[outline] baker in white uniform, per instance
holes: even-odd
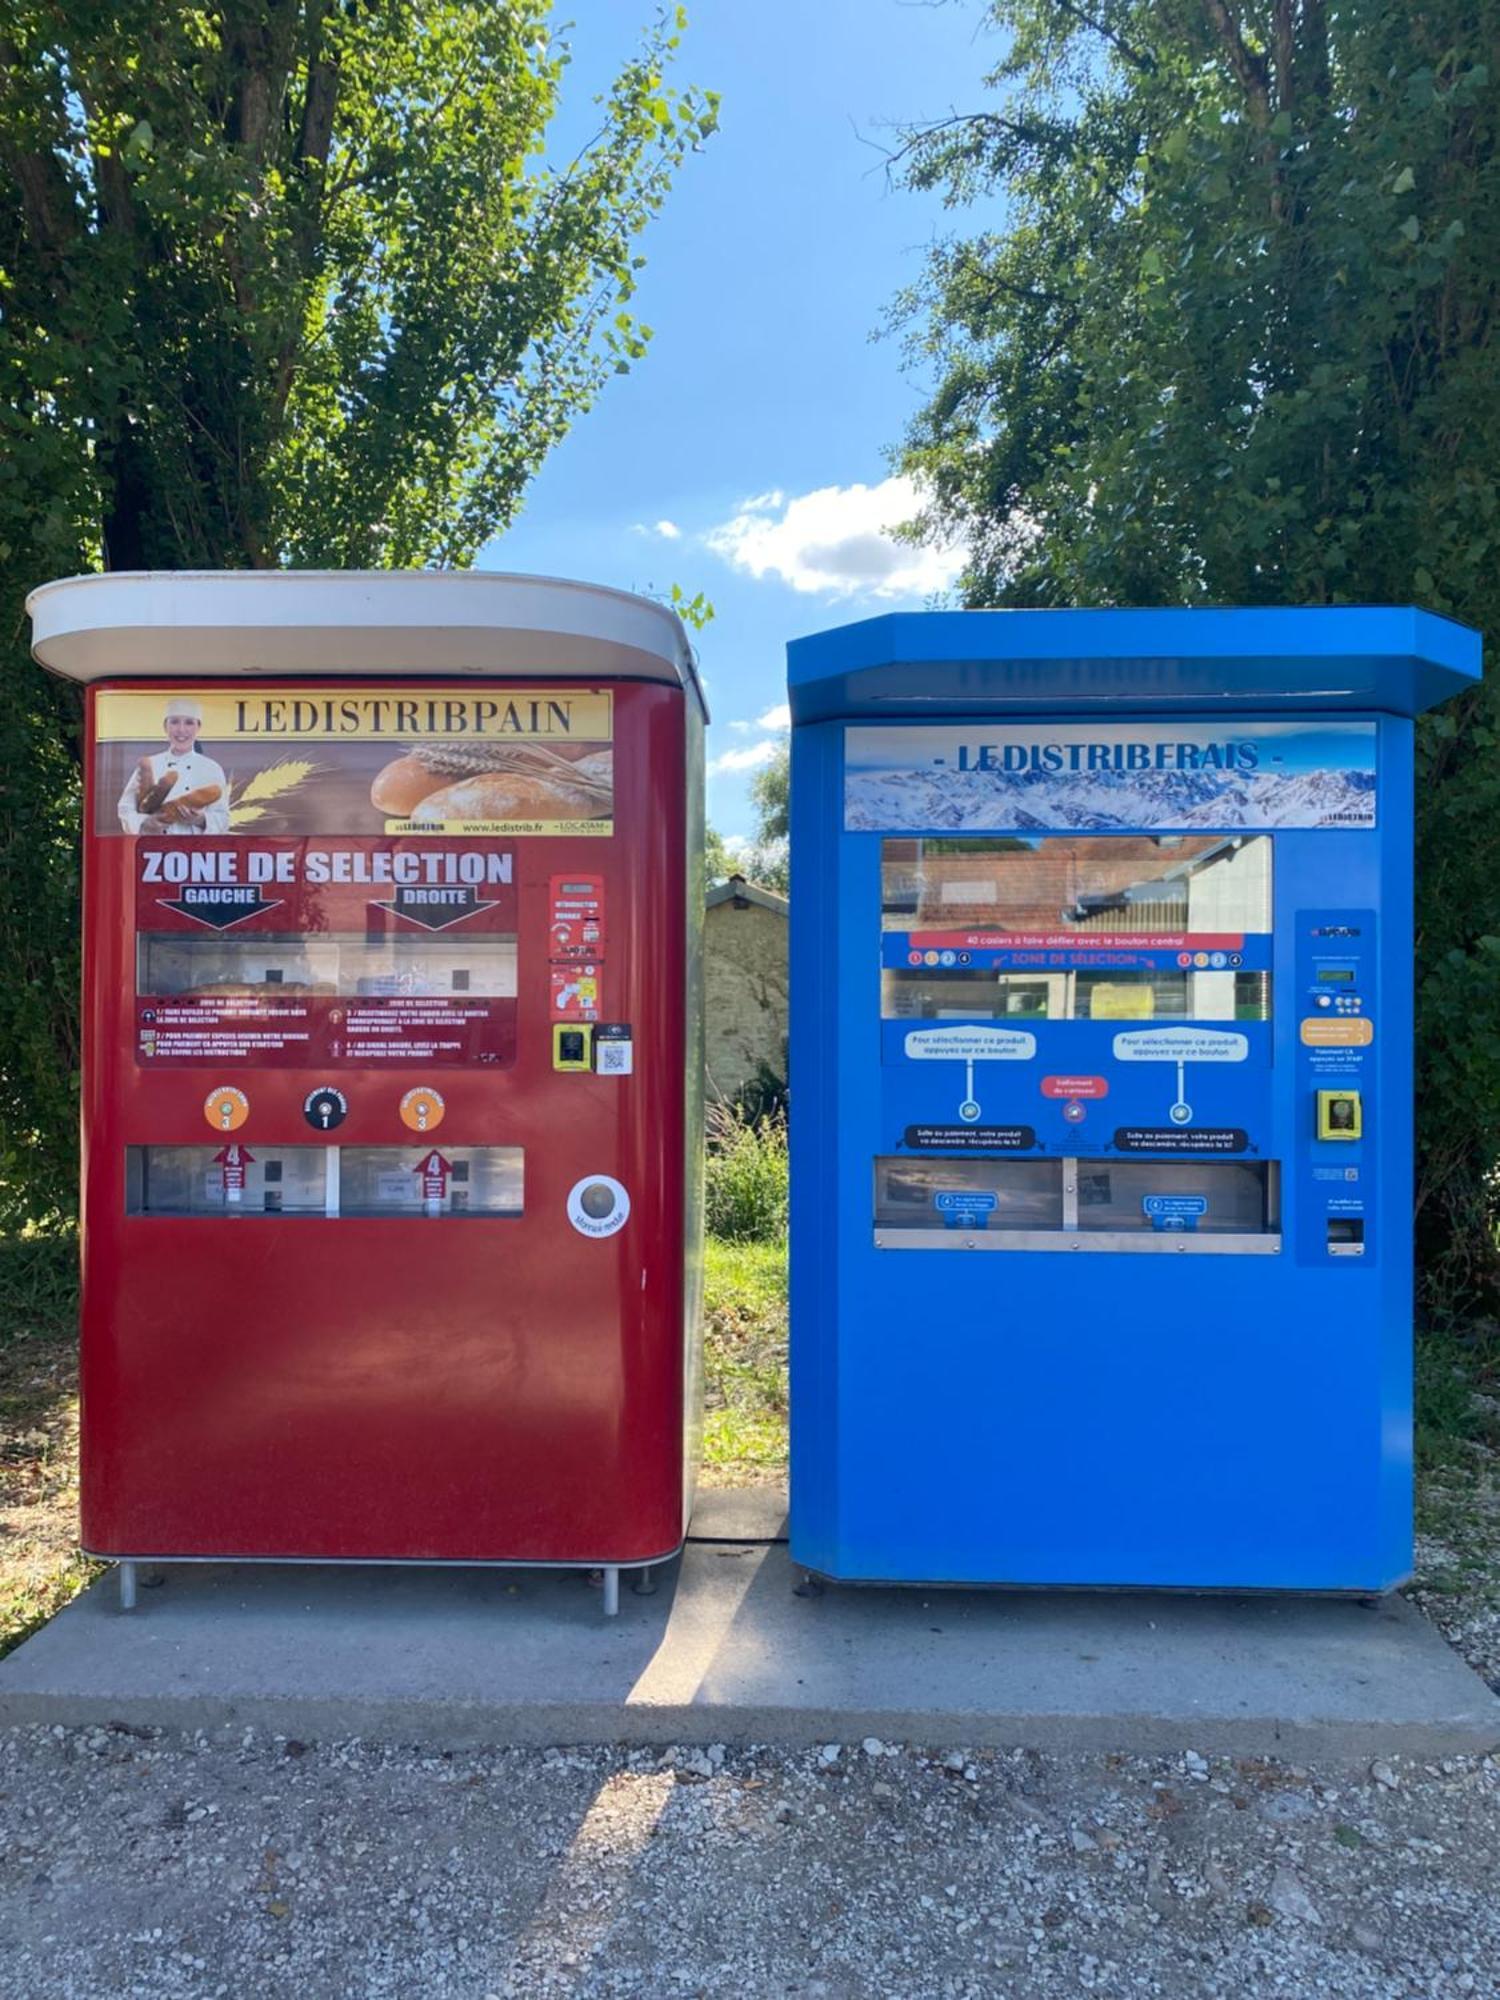
[[[188,697],[171,696],[163,718],[168,747],[140,762],[132,772],[118,803],[121,826],[129,834],[227,833],[229,829],[229,786],[223,767],[197,750],[196,743],[202,720],[201,704]],[[200,795],[200,803],[173,805],[193,794]],[[148,795],[153,795],[154,810],[147,812],[141,808]],[[211,800],[203,796],[215,787],[217,792]]]

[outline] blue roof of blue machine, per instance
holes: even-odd
[[[788,680],[793,723],[848,717],[932,718],[978,711],[1016,714],[1115,707],[1154,712],[1360,710],[1413,716],[1442,702],[1480,678],[1482,635],[1455,620],[1410,607],[947,611],[887,614],[793,641],[788,649]]]

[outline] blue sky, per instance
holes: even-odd
[[[632,310],[656,331],[649,355],[631,375],[615,380],[541,471],[517,526],[486,549],[481,566],[572,576],[634,589],[704,591],[718,615],[698,641],[711,704],[709,817],[727,837],[753,832],[747,780],[775,731],[757,723],[783,703],[787,639],[881,611],[920,606],[952,573],[941,552],[895,551],[879,534],[901,496],[871,492],[891,476],[888,458],[920,398],[921,382],[902,373],[895,340],[871,341],[895,292],[919,273],[923,247],[950,225],[937,201],[888,189],[878,149],[898,123],[936,118],[980,103],[980,77],[999,52],[977,0],[692,0],[676,76],[722,92],[722,130],[685,168],[664,212],[641,242],[648,261]],[[650,0],[559,0],[557,20],[571,20],[574,57],[553,148],[559,156],[587,132],[593,93],[607,84],[650,11]]]

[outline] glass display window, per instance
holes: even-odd
[[[1273,1235],[1280,1225],[1275,1210],[1276,1185],[1271,1163],[1260,1161],[1165,1162],[1079,1159],[1076,1163],[1077,1229],[1084,1231]]]
[[[517,1147],[484,1147],[379,1146],[341,1148],[341,1214],[345,1216],[429,1215],[503,1217],[521,1216],[524,1208],[524,1149]]]
[[[1208,1249],[1234,1252],[1274,1251],[1280,1247],[1280,1173],[1276,1161],[1176,1160],[1065,1157],[1016,1160],[933,1154],[878,1157],[874,1163],[874,1232],[879,1248],[1107,1251]]]
[[[882,1014],[894,1020],[1262,1021],[1271,1008],[1272,844],[1268,835],[1108,835],[884,839],[882,845]]]
[[[1056,1231],[1063,1227],[1063,1179],[1061,1161],[1016,1161],[888,1156],[875,1160],[875,1225],[880,1232],[921,1230]]]
[[[326,1216],[330,1197],[329,1149],[320,1146],[242,1145],[227,1140],[220,1145],[168,1146],[152,1145],[127,1147],[126,1214],[184,1217]]]
[[[463,938],[401,934],[376,936],[259,933],[235,936],[145,933],[138,935],[137,989],[140,996],[194,999],[269,998],[298,995],[379,998],[463,996],[474,999],[515,997],[517,987],[516,937],[489,934]]]

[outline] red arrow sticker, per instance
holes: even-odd
[[[255,1157],[246,1146],[231,1143],[214,1155],[214,1163],[219,1166],[221,1187],[226,1199],[235,1199],[245,1190],[247,1165],[254,1164]]]

